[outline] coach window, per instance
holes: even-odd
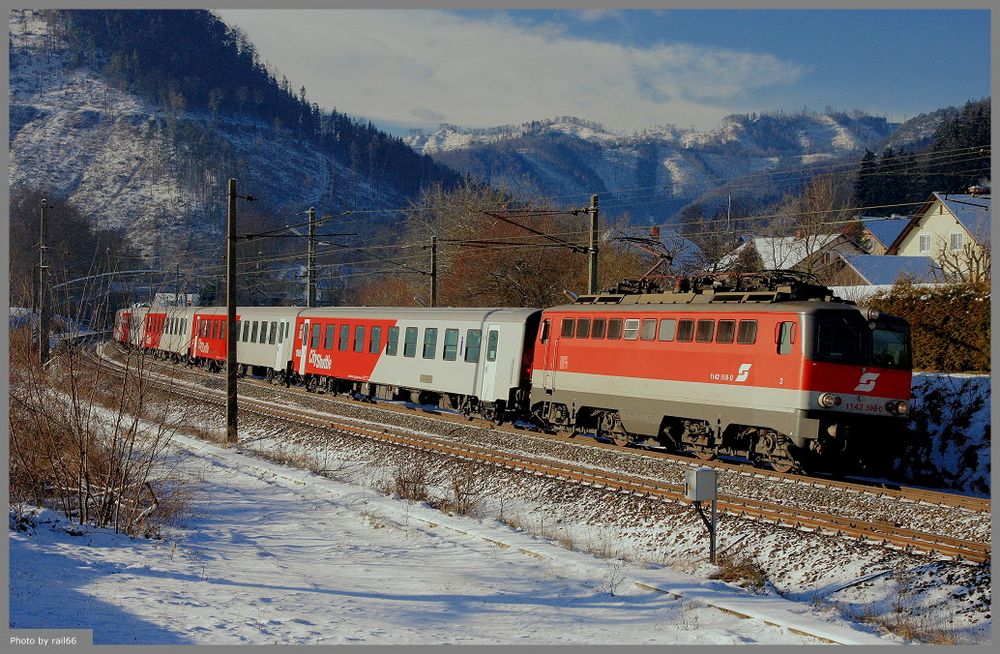
[[[658,341],[673,341],[676,333],[676,319],[662,319],[659,324],[658,337]]]
[[[576,323],[576,327],[575,338],[588,338],[590,334],[591,319],[587,318],[579,318]]]
[[[792,345],[794,341],[795,322],[782,322],[779,324],[778,341],[778,346],[777,348],[778,354],[784,355],[792,352]]]
[[[312,327],[312,335],[310,347],[313,349],[319,348],[320,344],[321,337],[322,325],[315,322]]]
[[[412,358],[415,357],[418,327],[407,327],[404,336],[404,343],[403,356]]]
[[[471,329],[467,331],[465,358],[464,356],[465,362],[478,363],[480,357],[481,341],[481,330],[475,329]]]
[[[489,334],[487,348],[487,362],[496,362],[497,356],[499,333],[496,331],[490,331]]]
[[[459,330],[457,329],[445,329],[443,359],[446,361],[455,361],[457,357]]]
[[[338,351],[345,351],[348,349],[349,331],[349,326],[345,324],[340,326],[339,334],[338,347]]]
[[[250,339],[250,342],[254,343],[257,342],[258,326],[258,321],[252,321],[252,327]]]
[[[563,318],[561,325],[561,336],[564,338],[572,338],[574,334],[575,328],[575,320],[571,318]]]
[[[687,319],[679,320],[677,337],[677,341],[682,342],[692,342],[694,335],[694,320]]]
[[[622,336],[622,331],[623,323],[622,319],[615,318],[609,320],[608,325],[607,338],[610,340],[619,340]]]
[[[601,318],[597,318],[593,320],[591,331],[591,338],[598,339],[604,338],[606,331],[606,326],[607,322],[606,319]]]
[[[386,355],[393,356],[397,356],[399,335],[399,327],[392,326],[388,330],[386,351]]]
[[[740,320],[737,336],[737,344],[754,344],[756,341],[758,324],[756,320]]]
[[[269,333],[268,344],[274,345],[276,341],[277,329],[278,325],[277,321],[271,321]]]
[[[358,325],[355,327],[354,344],[354,352],[361,352],[364,350],[365,330],[365,325]]]
[[[642,319],[641,336],[641,340],[646,341],[651,341],[656,338],[657,328],[657,323],[656,319]]]
[[[278,322],[278,331],[277,340],[278,344],[282,344],[284,336],[287,323],[283,322]]]
[[[381,349],[381,338],[382,326],[373,326],[371,332],[371,337],[369,349],[369,353],[379,353]]]
[[[324,343],[324,349],[332,350],[334,345],[334,335],[335,325],[329,324],[326,329]]]
[[[626,319],[624,322],[624,336],[625,340],[636,340],[638,337],[640,325],[640,319]]]
[[[423,352],[422,355],[424,359],[432,359],[435,357],[438,328],[426,328],[424,334]]]
[[[247,342],[249,337],[249,333],[251,325],[251,321],[244,321],[243,326],[242,342]]]
[[[702,320],[698,320],[697,326],[696,341],[704,343],[707,342],[712,342],[715,329],[715,321],[704,319]]]
[[[716,342],[722,344],[729,344],[733,342],[735,333],[735,328],[736,324],[735,320],[719,320],[716,336]]]

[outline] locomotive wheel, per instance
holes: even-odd
[[[704,461],[710,461],[716,458],[716,454],[713,450],[697,449],[692,449],[691,452],[694,457],[699,460]]]

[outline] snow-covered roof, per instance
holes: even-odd
[[[975,237],[983,237],[988,240],[990,232],[991,206],[991,196],[964,194],[946,194],[934,192],[934,197],[943,203],[946,207],[967,230]]]
[[[942,280],[940,265],[931,257],[921,256],[852,255],[847,255],[842,258],[862,277],[871,285],[893,284],[902,275],[912,276],[916,282],[933,282]]]
[[[888,248],[910,222],[911,218],[862,217],[860,220],[863,222],[865,227],[872,235],[883,247]]]
[[[828,246],[842,236],[839,232],[830,234],[812,235],[803,238],[795,237],[765,237],[753,238],[722,258],[719,262],[720,269],[726,269],[735,264],[743,250],[748,247],[753,247],[760,257],[764,269],[786,269],[791,268],[817,252]]]

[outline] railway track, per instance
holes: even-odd
[[[697,467],[706,466],[745,477],[770,480],[780,480],[821,489],[835,489],[944,507],[959,508],[986,514],[991,512],[991,499],[898,484],[882,479],[860,480],[851,481],[825,476],[811,476],[773,471],[721,460],[703,461],[686,456],[648,448],[629,448],[625,451],[640,455],[674,462],[684,466]],[[499,426],[474,418],[475,422],[486,424],[492,429],[523,437],[570,444],[583,447],[594,447],[622,453],[623,447],[582,436],[571,437],[564,434],[552,434],[513,427],[507,424]],[[294,387],[282,388],[282,392],[312,399],[327,399],[332,402],[345,403],[371,407],[370,403],[343,396],[326,396]],[[424,416],[432,415],[440,421],[468,425],[470,420],[459,414],[416,409]],[[416,410],[392,403],[377,402],[380,409],[402,414],[411,414]],[[242,378],[240,382],[273,390],[280,388],[262,379]],[[217,374],[194,369],[189,370],[209,378],[218,379]]]
[[[277,406],[267,401],[243,396],[240,411],[312,428],[318,428],[350,436],[447,457],[468,460],[500,468],[672,503],[686,503],[682,485],[519,453],[502,452],[467,443],[461,443],[389,425],[364,426],[311,409]],[[834,534],[880,544],[900,550],[938,555],[977,564],[991,560],[991,544],[955,538],[951,536],[898,527],[888,522],[857,520],[766,501],[719,494],[718,507],[724,515],[739,516],[806,531]],[[166,390],[218,407],[225,407],[225,401],[220,393],[191,383],[156,379],[154,383]],[[801,480],[798,476],[790,475],[796,483]],[[871,492],[867,487],[859,486],[865,492]]]

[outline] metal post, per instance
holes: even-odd
[[[227,336],[226,379],[227,397],[226,412],[227,424],[226,445],[238,443],[237,418],[237,367],[236,326],[236,291],[235,287],[236,267],[236,232],[235,228],[236,192],[236,179],[230,178],[228,182],[227,245],[227,270],[226,274],[227,286],[226,296],[227,306]]]
[[[316,210],[311,206],[308,210],[309,222],[308,237],[307,272],[307,307],[311,308],[316,305],[316,270],[315,247],[316,225]]]
[[[431,236],[431,263],[430,286],[430,307],[437,307],[437,249],[436,236]]]
[[[717,500],[713,498],[711,501],[711,516],[710,539],[710,561],[713,565],[716,564],[716,544],[717,522],[716,512],[717,506]]]
[[[591,206],[588,212],[591,218],[589,252],[590,255],[588,281],[588,293],[595,294],[598,292],[598,256],[599,252],[598,239],[599,210],[598,205],[598,197],[595,193],[591,199]]]
[[[175,280],[175,306],[181,306],[180,302],[179,271],[179,262],[176,263]]]
[[[39,364],[44,365],[49,357],[49,332],[50,328],[47,250],[45,243],[46,228],[45,221],[45,213],[47,206],[47,201],[43,198],[40,204],[39,251],[39,281],[38,286],[39,304]]]

